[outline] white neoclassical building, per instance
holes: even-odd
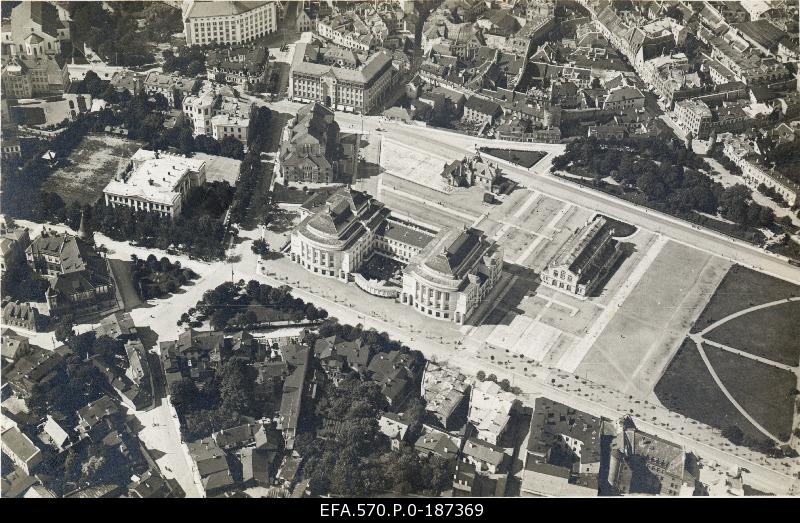
[[[140,211],[153,212],[173,219],[179,215],[190,188],[201,185],[205,182],[206,165],[205,161],[162,152],[139,149],[132,158],[126,170],[106,186],[103,192],[106,205],[111,207],[124,206]]]

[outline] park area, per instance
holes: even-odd
[[[703,361],[695,344],[691,339],[687,338],[683,343],[655,388],[656,397],[668,409],[721,430],[724,430],[731,426],[738,427],[745,435],[759,439],[765,436],[731,403],[717,385]]]
[[[541,151],[527,150],[519,150],[485,147],[481,147],[479,151],[486,154],[515,164],[528,169],[532,167],[542,159],[547,153]]]
[[[800,358],[800,297],[800,287],[735,264],[726,274],[692,328],[691,333],[655,388],[656,395],[667,407],[710,425],[726,430],[732,423],[724,414],[732,409],[749,418],[748,423],[733,423],[746,435],[764,439],[767,432],[772,439],[786,442],[792,429],[798,367]],[[698,404],[709,404],[715,408],[701,409]]]
[[[776,361],[785,365],[796,366],[800,363],[800,324],[797,320],[800,315],[800,286],[773,277],[741,266],[737,265],[730,269],[692,328],[693,333],[702,333],[705,338],[760,357]]]
[[[115,136],[97,133],[93,133],[86,136],[72,152],[67,159],[62,159],[62,165],[51,174],[41,187],[45,190],[55,192],[68,204],[74,202],[82,204],[92,204],[101,196],[104,188],[125,165],[142,144],[138,142]]]

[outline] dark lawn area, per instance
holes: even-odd
[[[762,357],[787,365],[796,366],[800,363],[800,302],[794,301],[763,309],[756,310],[723,324],[704,335],[708,339]]]
[[[764,439],[763,434],[750,423],[727,398],[716,384],[700,356],[693,341],[687,338],[673,359],[660,380],[657,384],[654,391],[660,402],[668,409],[721,430],[731,426],[739,427],[743,433],[757,439]]]
[[[637,231],[637,227],[633,225],[605,216],[602,217],[606,219],[608,227],[613,228],[615,238],[623,238],[628,237],[632,235]]]
[[[537,151],[513,150],[509,149],[480,147],[479,151],[487,154],[516,164],[526,168],[530,168],[541,160],[546,154],[545,152]]]
[[[304,191],[295,187],[289,187],[276,183],[273,188],[273,200],[278,203],[301,204],[314,193]]]
[[[255,313],[259,323],[288,320],[292,318],[292,313],[280,310],[255,303],[251,303],[246,309]]]
[[[719,378],[738,403],[760,424],[772,434],[783,440],[788,439],[792,428],[794,399],[789,393],[797,384],[796,376],[791,372],[769,365],[705,344],[704,349]]]
[[[773,277],[735,264],[728,271],[708,304],[692,327],[692,332],[697,332],[702,330],[710,324],[736,312],[752,306],[800,295],[800,286]]]
[[[403,264],[390,258],[376,254],[369,259],[360,272],[365,278],[377,280],[398,282],[402,280],[402,274]]]

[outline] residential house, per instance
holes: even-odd
[[[464,109],[463,120],[481,124],[486,124],[490,125],[494,124],[496,119],[502,115],[502,109],[499,104],[473,95],[468,99],[464,105]]]
[[[2,319],[4,325],[14,327],[25,329],[29,331],[37,332],[42,322],[37,308],[33,307],[28,303],[16,301],[4,301],[2,308]]]
[[[166,341],[160,343],[162,363],[166,376],[167,386],[171,388],[174,383],[187,379],[193,381],[200,391],[209,385],[217,369],[227,354],[223,332],[201,331],[190,329],[179,335],[178,339],[174,341]]]
[[[202,485],[206,497],[221,493],[234,486],[235,482],[230,470],[225,453],[212,438],[208,437],[197,441],[185,443],[192,461],[193,471]]]
[[[602,453],[603,420],[546,398],[542,397],[536,399],[529,435],[521,491],[526,494],[540,496],[596,496],[598,492]]]
[[[7,363],[12,363],[18,359],[26,355],[30,352],[30,345],[27,337],[19,335],[14,331],[10,329],[3,329],[0,342],[2,349],[3,366]]]
[[[399,450],[401,442],[405,441],[409,426],[408,422],[403,419],[403,413],[383,412],[378,421],[379,431],[387,437],[390,441],[390,445],[393,450]]]
[[[470,404],[468,414],[468,420],[475,428],[477,432],[477,438],[498,446],[508,431],[511,416],[519,410],[521,404],[514,394],[503,391],[497,383],[490,381],[479,382],[471,388]]]
[[[477,496],[481,497],[504,496],[505,492],[511,458],[503,448],[475,438],[469,438],[464,442],[454,474],[453,491],[453,496]]]
[[[426,404],[426,410],[434,416],[445,430],[457,430],[466,420],[466,414],[470,390],[470,386],[464,375],[446,366],[440,366],[428,361],[422,376],[421,387],[421,394]]]
[[[27,474],[31,474],[43,460],[43,455],[40,449],[22,432],[16,427],[10,427],[2,432],[1,436],[2,442],[2,452],[11,459],[14,464]]]
[[[448,433],[428,425],[424,424],[422,429],[422,433],[414,444],[415,451],[423,458],[434,456],[438,457],[446,461],[456,461],[461,448],[461,442],[459,437],[448,434]]]
[[[685,454],[682,447],[666,440],[640,431],[628,423],[623,422],[624,427],[619,433],[612,444],[608,476],[608,483],[621,494],[675,496],[680,495],[684,479],[684,470]]]
[[[179,108],[183,99],[187,96],[195,92],[199,85],[199,81],[195,78],[182,77],[176,74],[166,74],[155,71],[151,71],[146,77],[143,83],[143,90],[149,95],[160,94],[164,96],[171,107]]]

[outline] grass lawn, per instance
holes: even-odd
[[[800,286],[773,277],[735,264],[725,276],[708,304],[697,320],[692,328],[692,332],[697,332],[714,322],[740,310],[756,305],[800,295]]]
[[[143,144],[123,138],[99,133],[93,133],[86,136],[68,157],[67,164],[55,170],[43,184],[42,188],[56,193],[68,204],[74,201],[84,204],[94,203],[108,183],[126,165],[130,158]]]
[[[481,147],[479,151],[495,157],[500,158],[505,160],[527,168],[530,168],[541,160],[546,154],[545,152],[537,151],[516,150],[496,148]]]
[[[792,428],[794,401],[788,392],[796,386],[796,377],[793,373],[705,344],[704,349],[719,378],[738,403],[760,424],[772,434],[782,439],[788,438]],[[748,379],[741,379],[744,375]]]
[[[655,388],[654,392],[662,404],[669,409],[693,419],[722,430],[732,425],[739,427],[746,434],[761,440],[764,436],[730,402],[716,384],[701,358],[693,341],[687,338],[676,354]]]
[[[706,334],[706,338],[731,347],[790,366],[797,366],[800,362],[800,302],[794,301],[751,312],[719,326]],[[766,325],[770,328],[760,328]]]
[[[607,226],[614,229],[614,238],[623,238],[628,237],[634,234],[638,230],[635,226],[606,216],[602,216],[607,220]]]

